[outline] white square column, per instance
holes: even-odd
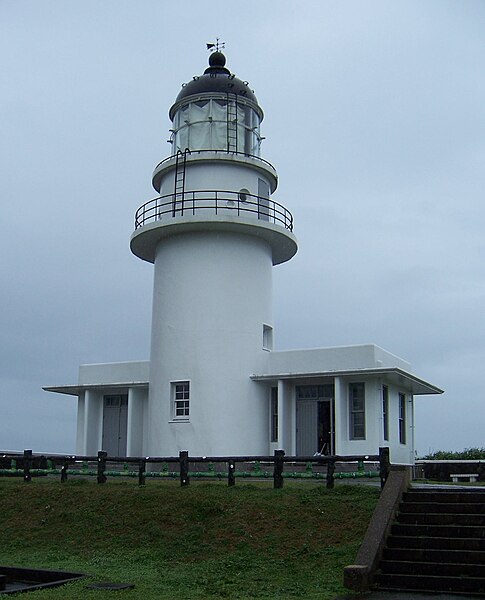
[[[103,407],[103,397],[102,392],[93,390],[86,390],[84,398],[84,451],[85,455],[95,455],[98,451],[102,449]]]
[[[295,455],[296,451],[296,410],[294,388],[292,384],[284,380],[278,380],[278,449],[283,449],[286,455]]]
[[[127,426],[127,456],[132,456],[139,457],[143,456],[143,441],[144,415],[147,403],[147,390],[139,387],[128,388],[128,403]]]

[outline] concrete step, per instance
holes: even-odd
[[[485,578],[465,577],[453,577],[426,575],[394,574],[378,573],[376,576],[376,582],[379,589],[394,590],[401,590],[434,593],[438,592],[467,593],[467,595],[480,597],[485,596]]]
[[[382,560],[380,566],[381,572],[386,573],[420,575],[431,575],[435,576],[440,575],[450,577],[466,577],[485,578],[485,564],[479,564],[432,562],[409,561],[389,560]]]
[[[411,548],[422,549],[440,549],[470,551],[485,551],[485,538],[469,538],[463,537],[459,538],[445,537],[435,537],[424,535],[418,537],[407,535],[393,535],[388,537],[387,546],[391,548],[400,548],[407,549]]]
[[[383,552],[383,559],[388,560],[409,561],[430,562],[480,564],[485,565],[485,550],[481,551],[459,550],[450,550],[439,548],[440,549],[417,548],[394,548],[386,547]]]
[[[478,526],[482,527],[485,526],[485,514],[437,513],[417,513],[403,512],[398,514],[397,519],[398,522],[404,524],[443,525],[441,526],[452,525]]]
[[[485,504],[463,502],[459,503],[439,502],[402,502],[399,507],[400,513],[431,513],[435,514],[440,513],[480,514],[485,514]]]
[[[403,501],[408,502],[454,503],[472,503],[485,504],[485,491],[478,491],[475,489],[471,491],[466,491],[444,490],[442,489],[438,491],[416,490],[409,491],[404,494]]]
[[[480,526],[454,525],[422,525],[416,524],[394,523],[391,527],[391,534],[399,536],[420,536],[446,538],[485,538],[485,528]]]
[[[392,525],[376,578],[377,589],[427,593],[449,593],[465,595],[469,597],[485,597],[485,490],[429,488],[417,489],[413,488],[404,494],[396,520]]]

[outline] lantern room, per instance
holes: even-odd
[[[221,151],[242,153],[248,155],[259,156],[261,143],[260,124],[263,118],[263,113],[249,84],[240,80],[225,67],[226,58],[218,51],[212,53],[209,58],[209,66],[202,75],[196,76],[189,82],[184,85],[169,113],[172,124],[171,134],[172,154],[182,151]]]

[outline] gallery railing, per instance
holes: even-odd
[[[145,203],[135,213],[135,230],[150,222],[164,221],[168,222],[171,218],[207,214],[239,217],[243,216],[280,225],[289,231],[293,231],[293,216],[284,206],[270,199],[254,195],[244,191],[206,190],[197,190],[164,195],[153,199]]]

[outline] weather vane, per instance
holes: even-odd
[[[216,43],[208,43],[206,44],[207,48],[211,52],[217,51],[217,52],[225,48],[225,42],[220,42],[218,36],[216,39]]]

